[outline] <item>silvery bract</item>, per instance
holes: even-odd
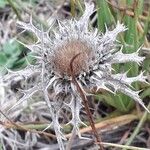
[[[8,84],[12,79],[22,77],[26,80],[34,76],[38,78],[31,88],[20,91],[25,94],[20,99],[16,105],[8,111],[14,109],[20,103],[32,97],[36,93],[40,91],[42,93],[51,117],[52,122],[49,124],[54,128],[60,148],[61,150],[65,149],[62,140],[66,138],[62,132],[62,128],[58,120],[61,110],[65,108],[70,110],[72,113],[71,121],[67,123],[72,125],[74,130],[79,136],[79,125],[83,123],[80,119],[80,111],[82,107],[82,100],[79,93],[77,91],[76,86],[72,82],[70,66],[70,61],[77,55],[77,56],[73,63],[73,70],[79,85],[84,89],[91,89],[96,87],[97,89],[104,89],[113,93],[119,91],[129,96],[144,107],[148,111],[139,96],[139,91],[135,91],[131,84],[137,81],[146,82],[146,78],[142,71],[137,77],[127,77],[127,73],[119,74],[112,74],[112,64],[121,63],[125,63],[130,61],[135,62],[140,65],[144,58],[137,55],[139,51],[129,54],[123,54],[121,45],[116,40],[117,35],[121,32],[125,31],[126,29],[124,25],[118,22],[115,29],[110,32],[107,28],[105,34],[99,33],[97,29],[93,29],[89,28],[89,18],[94,10],[94,4],[85,3],[85,12],[79,20],[75,19],[61,21],[52,19],[50,27],[47,32],[40,30],[33,25],[32,20],[28,23],[18,22],[19,26],[25,30],[34,33],[38,39],[36,43],[31,45],[23,44],[34,53],[37,60],[34,65],[29,64],[26,68],[15,72],[8,70],[8,73],[1,79],[1,83]],[[84,91],[87,95],[89,94]]]

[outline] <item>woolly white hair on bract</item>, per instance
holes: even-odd
[[[82,107],[82,100],[78,92],[76,86],[72,82],[72,78],[70,68],[70,63],[73,58],[77,55],[79,56],[74,59],[73,66],[73,70],[77,80],[78,84],[82,87],[84,92],[88,95],[84,90],[84,88],[90,88],[97,87],[97,89],[104,89],[113,93],[119,91],[131,97],[148,111],[149,111],[145,106],[139,96],[139,91],[135,91],[131,85],[132,83],[137,81],[146,82],[146,78],[143,74],[143,72],[139,75],[135,77],[127,77],[127,73],[119,74],[112,74],[112,64],[121,63],[125,63],[130,61],[135,62],[139,65],[144,59],[144,57],[137,56],[139,51],[129,54],[124,54],[122,51],[122,47],[119,51],[116,50],[117,44],[116,38],[119,33],[125,31],[126,29],[124,25],[117,22],[116,28],[112,31],[106,30],[105,34],[99,33],[97,29],[91,29],[90,31],[88,27],[89,23],[89,19],[91,15],[94,11],[94,3],[85,3],[85,11],[79,20],[75,19],[61,21],[57,19],[57,23],[53,20],[48,31],[44,31],[37,28],[33,24],[31,19],[29,23],[19,22],[18,21],[18,25],[26,31],[29,31],[35,34],[38,40],[35,44],[28,45],[23,43],[22,44],[36,54],[37,62],[33,65],[29,65],[25,68],[19,71],[15,72],[11,71],[2,78],[4,82],[10,82],[10,78],[18,76],[23,76],[25,80],[33,76],[38,76],[38,81],[33,84],[32,88],[26,90],[22,90],[23,94],[24,94],[18,102],[12,109],[17,105],[22,102],[31,97],[37,92],[41,91],[47,104],[52,120],[51,125],[54,128],[57,139],[59,145],[61,150],[65,150],[64,149],[63,139],[66,139],[62,131],[62,128],[59,122],[59,117],[61,109],[68,107],[72,113],[72,117],[69,123],[73,126],[73,130],[80,136],[79,129],[79,125],[84,123],[80,119],[80,111]],[[113,90],[108,88],[106,85],[109,85],[115,89]],[[55,29],[51,29],[55,26]]]

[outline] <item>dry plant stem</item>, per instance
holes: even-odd
[[[103,132],[107,130],[111,130],[117,127],[118,127],[128,124],[133,121],[138,119],[142,116],[138,116],[133,114],[129,114],[127,115],[123,115],[111,118],[107,120],[102,121],[96,124],[95,125],[96,129],[99,130],[103,130]],[[83,133],[88,133],[92,132],[91,126],[90,128],[89,126],[81,129],[80,130],[81,135]],[[71,135],[72,134],[67,134],[66,136],[68,139]]]
[[[117,6],[108,1],[108,5],[109,4],[113,7],[121,11],[122,11],[127,15],[133,17],[135,16],[135,12],[131,11],[133,10],[131,9],[136,10],[132,8],[122,7]],[[141,33],[144,33],[142,26],[141,26],[139,21],[137,21],[137,27]],[[139,15],[138,18],[144,21],[148,19],[148,12],[146,17],[142,15]],[[145,43],[143,43],[147,46],[145,47],[149,47],[149,43],[147,38],[145,35]]]
[[[119,147],[119,150],[123,148],[127,148],[129,150],[149,150],[149,147],[148,149],[146,148],[142,148],[133,146],[129,146],[117,144],[112,143],[102,142],[102,144],[108,147],[116,147],[117,149],[118,150]]]
[[[12,125],[18,128],[24,129],[24,128],[19,126],[19,125],[12,121],[11,122],[11,118],[10,120],[0,109],[0,112]]]
[[[135,129],[130,137],[125,145],[127,146],[131,144],[136,136],[138,134],[144,123],[147,119],[148,112],[146,110],[145,112],[139,122],[139,123]],[[150,108],[150,104],[149,102],[148,109]],[[127,149],[122,149],[125,150]]]
[[[56,136],[52,134],[41,131],[32,130],[28,128],[26,128],[12,121],[11,122],[11,118],[10,120],[0,109],[0,113],[11,123],[9,125],[8,123],[6,124],[2,122],[0,122],[0,124],[4,125],[6,128],[15,128],[19,130],[28,131],[32,133],[36,133],[39,134],[53,138],[56,138]]]
[[[86,112],[89,119],[90,125],[94,134],[94,135],[96,139],[96,143],[99,145],[100,149],[100,150],[104,150],[104,149],[101,143],[102,141],[96,129],[94,121],[91,113],[89,107],[87,98],[82,89],[78,83],[74,74],[73,65],[74,60],[82,53],[80,53],[78,54],[72,58],[72,59],[70,63],[70,67],[71,71],[72,81],[76,87],[78,92],[79,92],[81,97],[83,101],[83,103],[85,107]]]
[[[134,12],[132,12],[133,8],[125,7],[120,7],[116,5],[111,3],[112,2],[107,1],[108,3],[109,4],[113,7],[119,10],[124,12],[125,14],[129,16],[134,17],[135,13],[134,15]],[[142,15],[139,15],[139,19],[144,20],[145,20],[147,19],[148,18]]]
[[[144,31],[142,26],[138,20],[137,25],[137,27],[140,33],[141,32],[143,35],[144,33]],[[144,43],[146,47],[150,47],[150,45],[146,36],[145,37],[145,43]]]

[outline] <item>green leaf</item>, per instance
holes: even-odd
[[[14,64],[17,60],[19,58],[15,57],[10,57],[12,58],[7,59],[6,66],[8,68],[12,68]]]
[[[22,52],[26,50],[25,49],[21,44],[14,40],[10,40],[4,44],[0,53],[0,62],[1,68],[0,70],[4,70],[5,67],[13,69],[17,67],[15,65],[19,60],[20,59],[22,58],[19,58],[24,56],[20,56],[24,53]]]
[[[15,41],[9,40],[11,41],[6,42],[3,46],[3,50],[7,56],[14,57],[16,57],[21,54],[22,50],[19,48],[21,48],[19,43]]]
[[[142,92],[141,97],[142,99],[148,96],[150,96],[150,87],[146,89]]]
[[[115,23],[115,20],[109,8],[108,4],[106,0],[97,0],[97,5],[98,9],[97,7],[98,11],[97,10],[98,14],[98,27],[100,31],[105,32],[105,25],[109,26],[113,23]]]
[[[36,60],[35,60],[34,56],[33,58],[31,53],[30,52],[27,56],[15,62],[13,66],[13,69],[23,68],[27,66],[29,64],[27,63],[34,64]]]
[[[0,0],[0,8],[4,8],[6,5],[7,4],[8,4],[6,0]]]
[[[148,71],[149,73],[150,71],[150,58],[147,58],[144,60],[143,69]]]
[[[97,95],[98,97],[98,99],[103,99],[104,101],[105,102],[115,108],[121,112],[129,112],[133,107],[135,103],[134,104],[134,100],[127,96],[121,93],[118,93],[115,95],[109,93],[109,94],[104,93],[106,94],[101,94]]]
[[[2,65],[6,64],[7,60],[7,58],[4,52],[0,52],[0,65]]]

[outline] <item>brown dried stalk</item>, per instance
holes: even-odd
[[[8,118],[0,109],[0,113],[11,123],[6,123],[0,122],[0,124],[4,125],[6,128],[12,128],[24,131],[28,131],[32,133],[36,133],[42,135],[52,138],[56,138],[56,136],[52,134],[41,131],[33,130],[25,127],[14,122],[10,119],[9,120],[9,116]]]
[[[102,142],[101,138],[98,133],[96,129],[95,124],[93,119],[92,114],[90,111],[88,103],[88,100],[85,94],[84,93],[84,92],[78,83],[76,79],[75,74],[73,68],[73,64],[74,60],[82,53],[80,53],[76,55],[71,59],[70,63],[70,67],[72,79],[72,81],[76,87],[78,92],[79,92],[80,95],[83,101],[83,103],[85,107],[86,112],[89,119],[89,122],[92,129],[94,135],[96,139],[96,143],[99,145],[100,149],[100,150],[104,150],[104,149],[101,143]]]

